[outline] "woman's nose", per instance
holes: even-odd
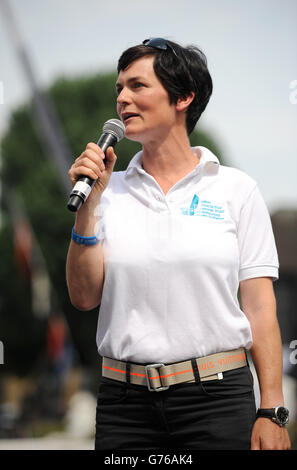
[[[128,89],[124,87],[119,93],[117,97],[117,103],[120,104],[126,103],[131,101],[131,99]]]

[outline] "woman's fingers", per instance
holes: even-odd
[[[89,143],[87,146],[85,151],[77,158],[69,171],[69,176],[73,185],[81,175],[87,176],[92,179],[96,180],[102,176],[105,169],[105,165],[102,158],[105,158],[104,152],[94,143]]]
[[[117,159],[117,157],[112,146],[108,147],[106,153],[106,157],[102,149],[96,144],[91,142],[87,144],[86,148],[82,153],[75,161],[69,171],[69,177],[73,187],[82,175],[96,181],[95,187],[98,192],[102,193],[107,186],[115,164]]]
[[[105,163],[106,169],[111,175],[112,172],[117,159],[117,157],[114,151],[113,147],[108,147],[106,154],[106,159]]]

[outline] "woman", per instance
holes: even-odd
[[[161,38],[153,38],[125,51],[119,59],[117,84],[117,111],[126,128],[126,138],[142,143],[142,151],[134,156],[125,172],[113,172],[116,156],[112,148],[108,149],[106,157],[96,144],[90,142],[70,169],[69,174],[73,186],[81,174],[98,180],[88,199],[77,213],[67,260],[67,281],[71,301],[79,310],[88,310],[100,304],[97,338],[98,351],[103,358],[102,379],[99,392],[96,421],[96,449],[155,449],[159,448],[202,449],[288,449],[290,445],[287,430],[283,425],[287,419],[282,392],[282,350],[272,282],[278,277],[278,260],[268,211],[254,180],[241,171],[220,165],[216,156],[204,147],[191,148],[188,137],[206,106],[212,93],[212,83],[204,54],[194,46],[186,48]],[[250,350],[259,377],[262,412],[266,417],[256,415],[252,376],[246,358],[245,350]],[[242,308],[236,299],[239,286]]]

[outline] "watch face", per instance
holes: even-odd
[[[289,416],[289,412],[287,408],[281,406],[276,409],[276,416],[277,420],[280,424],[285,425],[288,421]]]

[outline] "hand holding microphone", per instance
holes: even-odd
[[[121,120],[115,119],[111,119],[103,125],[103,133],[99,139],[97,144],[93,143],[88,143],[85,150],[75,161],[69,171],[69,176],[73,186],[67,206],[70,211],[76,212],[89,196],[93,187],[96,192],[102,194],[108,183],[114,167],[117,158],[112,147],[125,136],[125,127]]]

